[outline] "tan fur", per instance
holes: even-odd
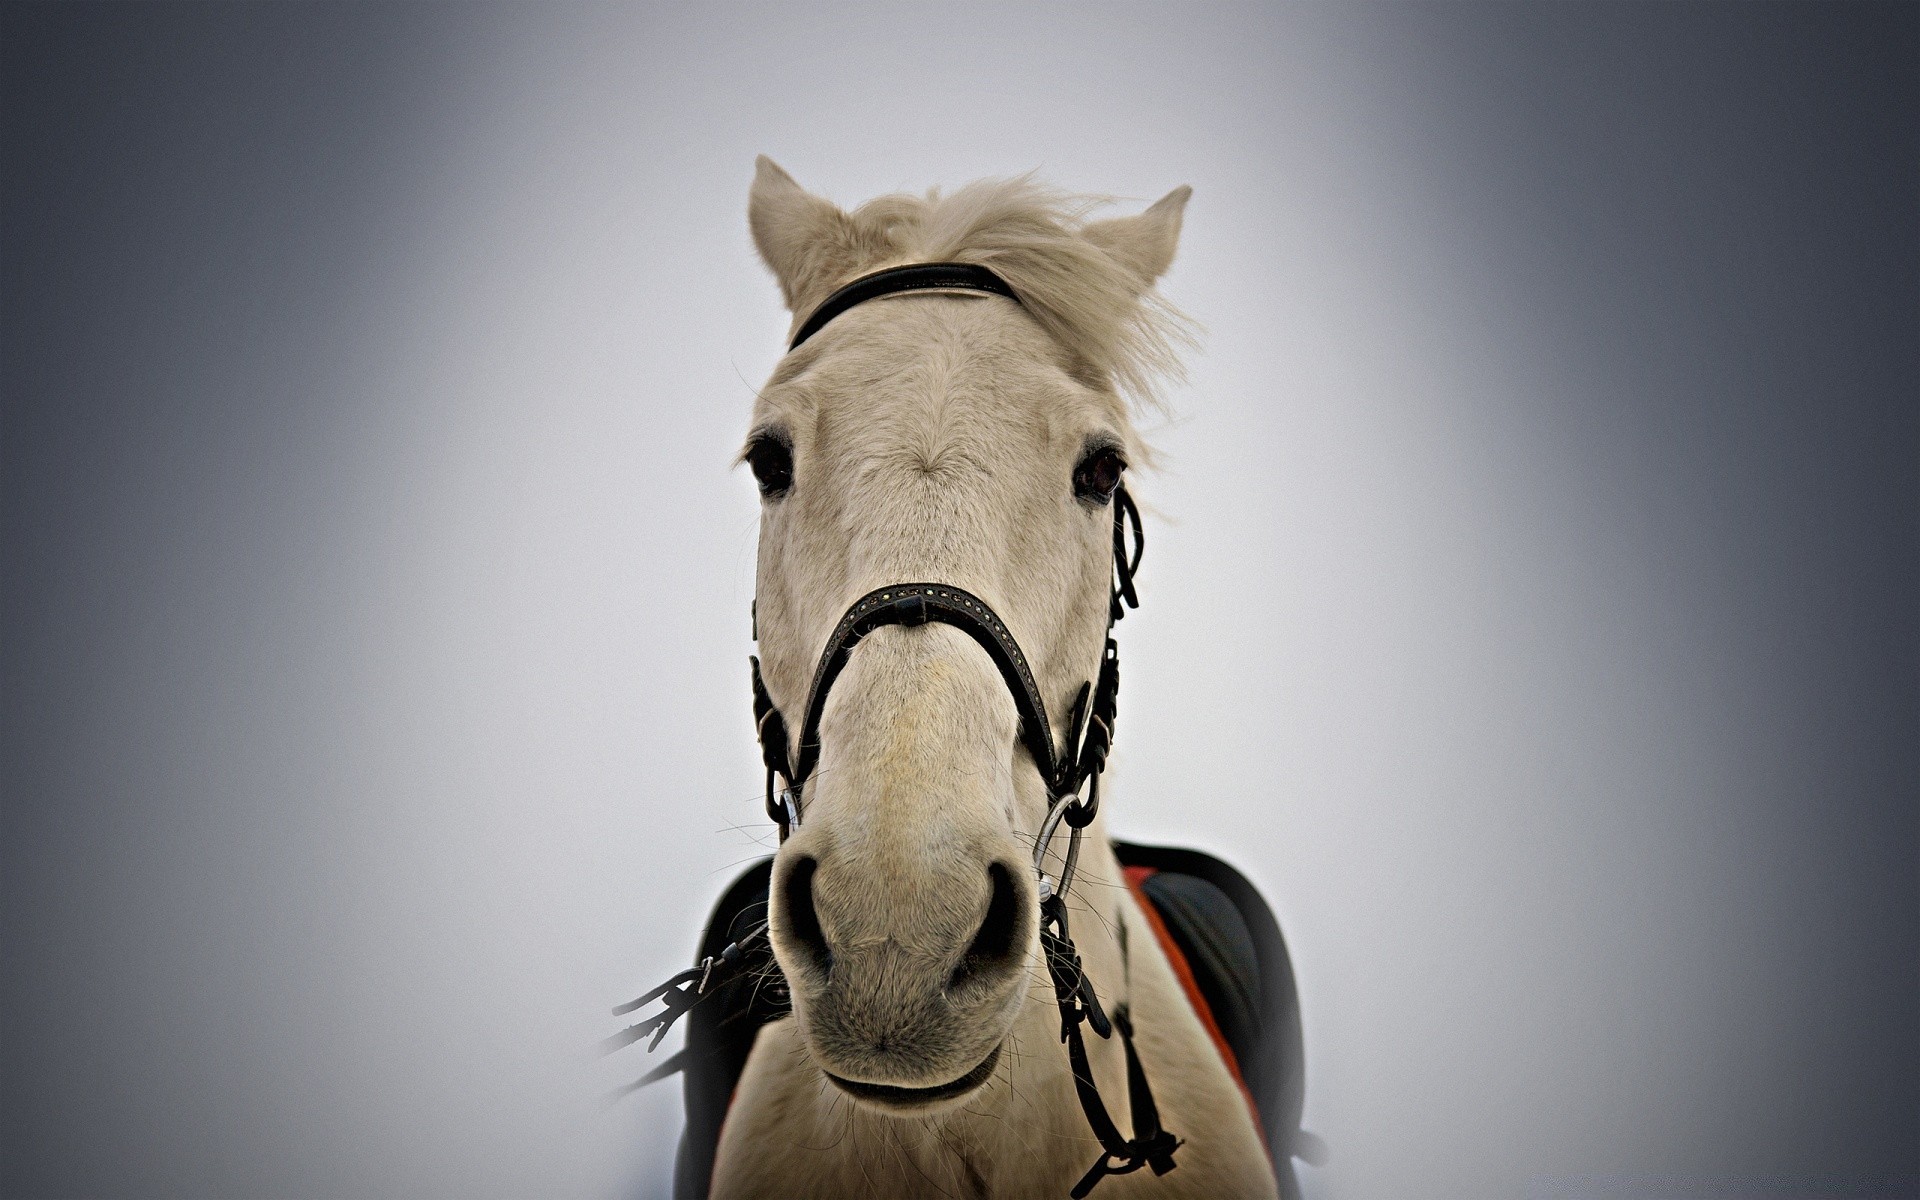
[[[1087,223],[1090,205],[1018,180],[973,184],[947,197],[885,197],[846,214],[762,158],[751,195],[750,228],[798,321],[838,285],[876,268],[918,261],[980,261],[1008,278],[1025,303],[961,293],[887,296],[845,312],[781,364],[757,402],[752,429],[791,439],[795,485],[763,508],[757,595],[761,654],[773,700],[797,721],[825,636],[853,598],[883,584],[925,580],[967,587],[994,606],[1023,645],[1056,722],[1097,667],[1106,626],[1111,510],[1074,499],[1070,474],[1091,440],[1112,441],[1136,464],[1146,456],[1122,394],[1146,404],[1184,328],[1150,288],[1173,259],[1187,188],[1135,216]],[[820,764],[807,793],[804,821],[775,859],[776,892],[802,856],[816,860],[813,904],[836,957],[830,976],[813,966],[776,903],[772,940],[794,994],[795,1016],[761,1032],[724,1129],[714,1180],[715,1196],[1062,1196],[1100,1154],[1076,1099],[1036,938],[1031,846],[1047,797],[1017,737],[1013,703],[986,656],[957,630],[937,625],[878,630],[854,654],[824,710]],[[1095,1196],[1270,1196],[1275,1184],[1251,1116],[1123,883],[1100,820],[1091,827],[1070,904],[1074,936],[1103,1001],[1132,1004],[1139,1046],[1167,1127],[1187,1141],[1170,1176],[1143,1172],[1104,1181]],[[948,978],[989,904],[988,863],[1011,867],[1021,908],[1018,958],[1004,975],[949,989]],[[1002,1045],[995,1075],[975,1093],[929,1113],[903,1116],[854,1100],[822,1075],[922,1088],[962,1076]],[[1089,1038],[1102,1094],[1124,1130],[1128,1109],[1120,1045]]]

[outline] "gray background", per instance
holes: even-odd
[[[600,1105],[642,1062],[587,1054],[621,1001],[685,962],[705,909],[736,867],[764,849],[745,672],[757,502],[731,459],[785,323],[743,227],[755,152],[839,201],[1035,168],[1058,185],[1147,201],[1184,182],[1197,189],[1167,293],[1208,328],[1159,443],[1141,612],[1122,629],[1128,668],[1112,793],[1117,831],[1225,853],[1271,896],[1297,955],[1309,1043],[1308,1123],[1333,1146],[1313,1197],[1920,1195],[1920,927],[1917,333],[1920,269],[1916,10],[1867,6],[1270,8],[1221,6],[585,8],[10,6],[4,10],[4,775],[0,1174],[8,1195],[660,1195],[680,1110],[670,1088]]]

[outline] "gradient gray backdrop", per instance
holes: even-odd
[[[839,201],[1037,168],[1059,185],[1144,200],[1193,184],[1184,247],[1164,290],[1208,328],[1142,494],[1156,511],[1128,659],[1112,805],[1118,832],[1225,853],[1270,895],[1297,955],[1309,1050],[1308,1120],[1334,1154],[1307,1182],[1314,1198],[1888,1196],[1920,1193],[1920,645],[1920,363],[1920,18],[1913,7],[732,6],[655,8],[13,6],[4,11],[4,1003],[0,1169],[9,1196],[662,1196],[680,1104],[669,1087],[603,1110],[597,1099],[644,1064],[589,1056],[613,1005],[682,965],[716,891],[765,844],[745,675],[757,501],[731,460],[785,324],[743,225],[755,152]]]

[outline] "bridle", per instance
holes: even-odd
[[[1106,1176],[1150,1167],[1157,1176],[1172,1170],[1179,1139],[1161,1127],[1152,1093],[1134,1047],[1129,1014],[1123,1005],[1107,1016],[1082,965],[1070,934],[1064,896],[1072,885],[1082,833],[1099,812],[1099,780],[1111,748],[1118,688],[1118,654],[1111,627],[1139,602],[1133,582],[1145,541],[1138,509],[1122,484],[1113,492],[1113,571],[1108,632],[1096,680],[1081,685],[1071,706],[1063,743],[1057,751],[1047,708],[1023,650],[998,614],[981,598],[950,583],[901,583],[875,589],[852,603],[826,640],[811,682],[797,743],[764,684],[758,657],[750,657],[755,722],[766,773],[766,809],[783,842],[803,820],[805,788],[820,758],[820,722],[829,693],[858,643],[877,628],[946,624],[967,635],[988,653],[1012,697],[1019,717],[1019,737],[1047,788],[1048,809],[1035,840],[1033,859],[1040,899],[1039,937],[1061,1015],[1061,1041],[1066,1044],[1079,1102],[1104,1153],[1070,1192],[1078,1200]],[[924,290],[970,290],[1020,300],[1012,288],[990,270],[974,264],[940,263],[893,268],[861,277],[832,294],[803,322],[788,348],[794,350],[843,311],[881,295]],[[714,956],[616,1012],[625,1013],[661,999],[666,1010],[608,1040],[612,1049],[652,1034],[651,1051],[678,1016],[749,965],[771,957],[764,922]],[[1083,1024],[1105,1039],[1118,1028],[1124,1045],[1133,1138],[1123,1138],[1098,1093],[1087,1056]],[[1046,873],[1045,854],[1063,822],[1070,832],[1058,879]],[[676,1069],[671,1061],[633,1086],[641,1086]]]

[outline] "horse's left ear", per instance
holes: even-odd
[[[1170,266],[1175,255],[1185,207],[1193,189],[1181,185],[1139,215],[1092,222],[1082,228],[1082,235],[1127,267],[1139,278],[1142,290],[1152,285]]]

